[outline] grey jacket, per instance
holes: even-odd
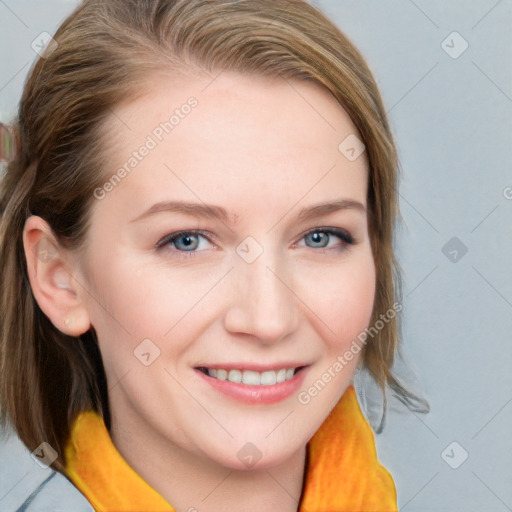
[[[40,462],[35,455],[32,455],[16,435],[10,431],[0,430],[0,512],[94,512],[93,508],[84,496],[63,475],[52,470]]]

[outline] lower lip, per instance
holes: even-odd
[[[224,381],[208,376],[199,370],[195,370],[211,387],[229,397],[241,402],[249,404],[273,404],[287,399],[299,389],[304,379],[307,368],[301,368],[292,379],[272,385],[247,385],[240,383],[234,383],[227,380]]]

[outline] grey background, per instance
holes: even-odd
[[[399,149],[402,173],[400,196],[403,225],[398,238],[398,255],[404,271],[404,319],[403,342],[408,362],[431,405],[431,414],[422,415],[391,408],[385,429],[376,439],[379,457],[393,475],[397,487],[400,510],[408,512],[458,511],[501,512],[512,510],[512,371],[512,250],[512,127],[512,1],[376,0],[318,0],[313,2],[330,15],[363,53],[374,72],[382,92]],[[43,30],[51,33],[78,2],[0,0],[0,120],[7,122],[14,113],[28,71],[36,56],[30,44]],[[28,458],[18,458],[23,449],[11,442],[0,446],[0,510],[14,510],[35,484],[51,475]],[[52,480],[55,496],[63,496],[62,511],[70,485],[60,477]],[[468,48],[459,55],[466,40]],[[456,30],[464,40],[451,34]]]

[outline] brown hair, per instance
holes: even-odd
[[[369,229],[377,276],[372,324],[400,298],[399,269],[393,250],[394,226],[399,214],[397,199],[398,162],[394,142],[376,82],[359,52],[334,24],[317,9],[301,0],[85,0],[63,23],[54,36],[57,45],[51,44],[29,73],[14,127],[19,144],[19,155],[9,165],[1,183],[0,200],[1,225],[0,234],[1,387],[2,419],[10,421],[25,444],[32,450],[45,440],[60,454],[53,467],[63,472],[62,455],[72,421],[81,410],[96,409],[110,425],[106,379],[94,329],[75,339],[58,331],[38,307],[30,289],[22,240],[26,217],[37,214],[48,222],[60,244],[74,251],[83,245],[95,188],[101,185],[104,173],[100,129],[116,104],[136,97],[153,74],[169,69],[173,74],[195,69],[212,73],[222,70],[311,81],[326,87],[349,114],[365,144],[370,168],[368,194]],[[365,345],[361,361],[384,392],[387,384],[405,401],[411,403],[415,398],[390,372],[398,346],[399,322],[395,316]]]

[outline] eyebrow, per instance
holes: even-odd
[[[320,217],[341,210],[348,210],[352,209],[360,212],[364,214],[366,213],[366,207],[361,203],[357,201],[349,199],[341,199],[335,201],[322,203],[303,208],[299,212],[297,219],[299,222]]]
[[[146,211],[131,221],[132,223],[146,218],[152,215],[163,212],[183,214],[191,216],[216,219],[228,224],[230,223],[229,215],[226,209],[220,206],[207,204],[182,201],[164,201],[155,204]],[[297,215],[297,219],[299,222],[320,217],[337,211],[353,209],[362,213],[366,213],[366,207],[361,203],[357,201],[349,199],[341,199],[334,201],[321,203],[307,207],[302,208]],[[232,216],[231,224],[236,224],[240,217],[236,214]]]

